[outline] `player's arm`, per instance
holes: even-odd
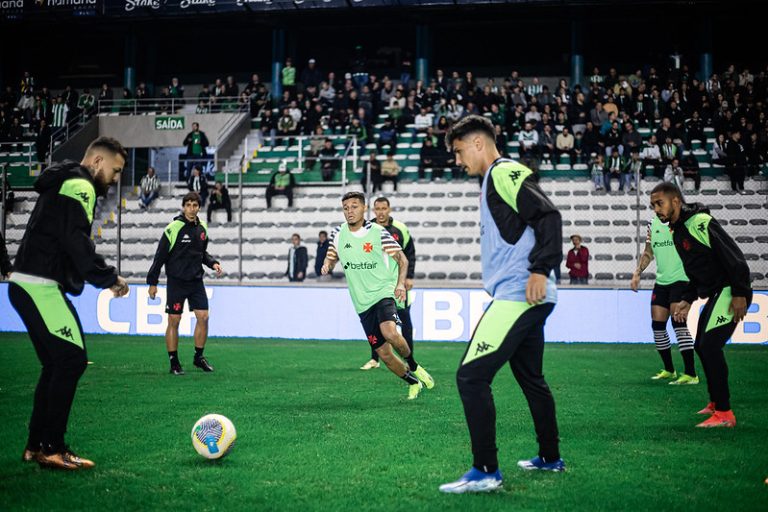
[[[395,289],[395,296],[397,300],[405,301],[406,297],[406,281],[408,270],[408,259],[401,247],[398,243],[386,229],[381,229],[381,236],[382,249],[398,264],[398,277]]]
[[[87,281],[99,288],[110,288],[117,284],[125,285],[124,279],[118,284],[118,275],[115,267],[107,264],[102,256],[97,253],[93,242],[90,237],[91,233],[91,222],[85,209],[91,206],[81,202],[67,195],[60,195],[61,200],[59,200],[61,229],[58,230],[60,244],[80,275]],[[94,194],[95,201],[95,192],[91,189],[83,192],[87,194]]]
[[[533,274],[537,274],[547,277],[556,266],[560,265],[562,258],[562,222],[560,213],[554,205],[543,193],[534,182],[532,177],[527,177],[517,196],[517,211],[522,220],[534,230],[535,243],[529,255],[529,265],[528,270]]]
[[[159,281],[160,272],[163,266],[168,260],[170,252],[170,241],[166,233],[164,232],[159,242],[154,258],[153,262],[148,272],[146,282],[150,287],[149,295],[154,299],[153,287],[156,293],[156,288]]]
[[[731,311],[735,315],[733,320],[736,324],[743,319],[746,314],[747,305],[746,298],[751,290],[750,271],[743,253],[735,242],[716,221],[712,220],[708,225],[710,245],[717,259],[728,277],[728,281],[731,287],[732,297]]]
[[[645,248],[639,259],[637,267],[632,276],[630,284],[631,289],[636,292],[638,290],[640,282],[640,277],[642,273],[654,259],[654,253],[650,241],[646,241]]]
[[[220,277],[223,273],[223,270],[218,260],[214,258],[207,252],[207,248],[209,241],[208,237],[206,235],[205,245],[205,249],[203,253],[203,264],[216,271],[216,275]]]
[[[406,279],[413,281],[415,274],[415,268],[416,262],[415,245],[414,240],[412,236],[409,236],[408,242],[403,249],[408,262],[408,266]]]
[[[336,238],[340,229],[336,228],[331,232],[329,239],[329,244],[323,264],[321,268],[321,275],[326,275],[330,273],[333,269],[338,261],[338,255],[336,245]]]

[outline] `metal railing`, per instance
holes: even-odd
[[[177,113],[186,107],[190,107],[190,113],[194,113],[202,100],[204,102],[202,114],[213,113],[244,112],[250,110],[250,99],[244,99],[240,97],[220,96],[212,96],[207,99],[193,98],[177,98],[173,97],[163,98],[125,99],[99,100],[96,109],[97,115],[113,114],[118,115],[165,114]]]
[[[50,142],[48,150],[47,161],[48,165],[51,165],[52,161],[52,156],[57,146],[61,145],[67,141],[81,129],[83,128],[90,117],[92,111],[87,112],[82,112],[65,123],[65,125],[58,127],[53,127],[51,133]]]

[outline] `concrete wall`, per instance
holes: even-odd
[[[239,113],[216,114],[182,114],[170,116],[171,117],[184,119],[184,128],[175,130],[156,130],[155,122],[157,117],[170,117],[165,115],[161,116],[152,115],[140,116],[99,116],[99,135],[116,137],[125,147],[139,148],[155,147],[170,147],[181,146],[185,136],[191,131],[193,122],[199,122],[201,131],[205,133],[211,146],[218,145],[221,130],[232,116],[240,115]]]

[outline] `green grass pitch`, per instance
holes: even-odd
[[[455,370],[465,344],[418,343],[415,356],[436,378],[437,386],[412,402],[406,401],[406,385],[383,368],[365,373],[357,369],[368,357],[367,343],[211,338],[206,353],[217,372],[205,375],[191,365],[192,340],[183,338],[179,352],[188,375],[170,376],[162,337],[88,336],[90,366],[82,378],[70,421],[68,441],[75,450],[97,462],[95,470],[72,473],[51,472],[20,461],[39,366],[26,334],[0,334],[0,412],[0,510],[282,510],[388,511],[627,510],[768,510],[768,409],[765,398],[768,387],[768,350],[762,346],[728,346],[733,406],[739,422],[736,429],[694,429],[700,417],[693,414],[707,403],[706,385],[674,387],[648,379],[660,366],[653,345],[548,344],[544,368],[557,402],[563,454],[569,470],[562,474],[530,474],[516,469],[516,460],[536,455],[536,444],[527,405],[508,368],[501,371],[495,383],[501,469],[505,478],[503,491],[488,495],[441,495],[436,487],[461,475],[471,464],[468,436],[455,384]],[[234,452],[220,462],[205,461],[194,452],[189,435],[195,419],[212,411],[228,416],[239,431]]]

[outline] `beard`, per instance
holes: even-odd
[[[97,195],[101,197],[106,197],[110,188],[111,183],[106,181],[101,173],[96,172],[93,174],[93,178]]]

